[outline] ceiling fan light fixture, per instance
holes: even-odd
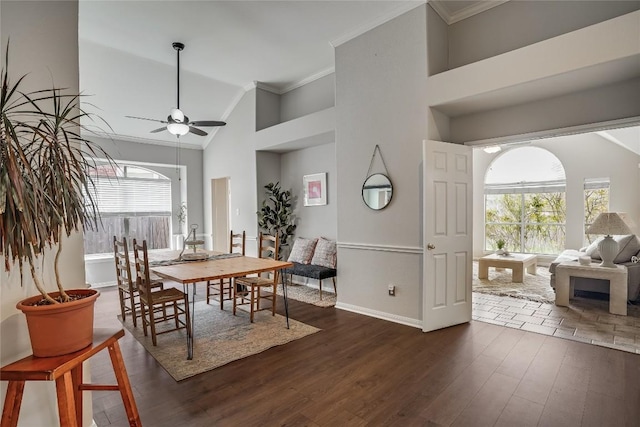
[[[167,124],[167,129],[170,133],[174,135],[181,136],[186,135],[189,131],[189,126],[183,123],[171,123]]]
[[[185,121],[185,117],[183,112],[179,109],[178,108],[174,108],[172,109],[171,110],[170,115],[173,120],[177,122],[183,122]]]

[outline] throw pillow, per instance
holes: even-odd
[[[313,256],[315,247],[318,239],[311,239],[298,237],[295,241],[288,259],[289,262],[295,262],[303,264],[309,264]]]
[[[619,251],[616,257],[613,262],[616,263],[622,263],[629,262],[634,255],[640,250],[640,242],[637,236],[633,235],[628,235],[624,236],[614,236],[614,238],[618,243],[619,247]]]
[[[316,245],[311,264],[331,268],[336,268],[337,257],[336,242],[333,240],[326,239],[321,237]]]
[[[604,237],[598,237],[597,239],[588,246],[584,252],[593,259],[596,260],[601,260],[600,255],[597,247],[600,242],[603,238]]]

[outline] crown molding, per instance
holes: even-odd
[[[510,0],[490,0],[478,1],[462,9],[451,14],[445,5],[446,1],[444,0],[428,0],[428,3],[448,25],[450,25],[463,20],[490,9],[496,7],[509,1]]]
[[[397,7],[391,10],[386,14],[355,29],[335,39],[330,41],[330,45],[335,48],[379,26],[401,15],[422,5],[426,4],[427,0],[421,0],[415,1],[404,2]]]
[[[291,84],[282,89],[280,94],[283,94],[303,86],[312,82],[319,79],[334,73],[335,71],[335,65],[324,70],[318,72],[312,75]]]
[[[256,88],[264,90],[272,93],[277,95],[281,95],[283,93],[281,90],[274,86],[270,85],[267,83],[256,81],[258,82],[254,82]]]

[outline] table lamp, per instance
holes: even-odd
[[[597,234],[606,236],[598,243],[598,250],[602,260],[601,267],[606,267],[615,268],[616,266],[613,262],[618,253],[618,243],[612,237],[612,235],[627,235],[633,233],[623,218],[627,215],[623,213],[607,212],[599,215],[586,231],[587,234]]]

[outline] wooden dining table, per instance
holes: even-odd
[[[149,253],[150,260],[161,260],[170,263],[163,265],[154,265],[154,262],[150,262],[150,271],[163,278],[183,284],[183,291],[188,294],[191,304],[191,327],[187,329],[187,357],[190,361],[193,357],[193,343],[195,327],[195,302],[196,284],[223,279],[231,279],[248,275],[276,271],[294,266],[291,262],[274,260],[267,258],[258,258],[233,254],[209,253],[212,258],[202,261],[180,261],[176,258],[170,258],[165,252],[159,257],[154,257]],[[289,324],[286,275],[279,274],[282,279],[286,321],[286,327],[289,328]],[[176,263],[171,263],[172,259]]]

